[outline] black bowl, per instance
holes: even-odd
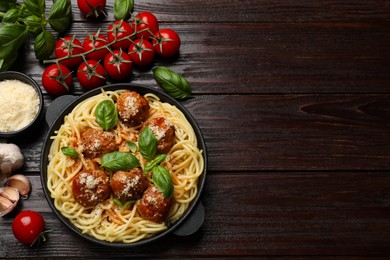
[[[42,92],[39,85],[37,83],[34,79],[27,75],[16,71],[6,71],[4,72],[0,72],[0,81],[7,80],[18,80],[23,82],[33,87],[37,93],[39,98],[39,102],[40,102],[38,111],[34,119],[26,126],[16,131],[8,132],[1,132],[0,130],[0,138],[10,138],[14,137],[28,134],[35,130],[35,128],[39,123],[43,113],[44,103]]]
[[[198,148],[203,150],[204,165],[204,169],[202,174],[198,180],[198,193],[184,214],[166,230],[152,237],[148,238],[132,243],[127,243],[111,242],[99,240],[91,236],[84,234],[77,228],[55,208],[53,200],[47,187],[47,170],[49,149],[52,143],[50,137],[54,135],[54,131],[58,130],[63,123],[64,116],[70,113],[74,107],[82,101],[90,97],[101,93],[101,89],[94,89],[78,97],[68,95],[57,98],[49,107],[46,114],[46,120],[50,128],[45,139],[41,156],[41,181],[45,197],[53,211],[56,215],[67,227],[80,236],[90,241],[104,246],[126,248],[138,246],[150,243],[159,239],[171,233],[181,236],[186,236],[191,234],[198,230],[203,223],[204,219],[204,209],[200,200],[200,196],[205,182],[207,167],[207,153],[204,140],[200,130],[195,120],[185,107],[180,103],[166,94],[152,88],[130,84],[114,84],[103,87],[104,91],[110,91],[122,89],[134,90],[143,95],[147,93],[152,93],[159,97],[162,102],[166,102],[176,106],[186,117],[194,129],[198,142]]]

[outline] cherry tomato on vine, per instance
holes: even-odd
[[[56,42],[54,53],[55,51],[55,55],[56,59],[66,57],[69,55],[73,55],[80,54],[84,52],[84,49],[80,41],[74,36],[65,36]],[[82,57],[75,57],[71,58],[60,61],[61,64],[66,66],[68,67],[72,67],[76,66],[82,62]]]
[[[149,64],[153,61],[155,54],[153,47],[153,46],[150,42],[145,40],[143,38],[134,40],[133,44],[129,46],[129,55],[134,64],[140,66],[145,66]]]
[[[114,50],[111,52],[105,57],[104,62],[104,67],[107,73],[110,77],[111,78],[115,80],[121,80],[126,78],[130,76],[132,71],[132,64],[130,56],[126,53],[121,50]]]
[[[153,14],[149,12],[141,12],[136,15],[132,21],[133,27],[134,27],[136,32],[137,32],[136,37],[138,38],[142,38],[146,40],[147,40],[155,34],[159,29],[159,24],[157,19],[154,14]],[[138,32],[142,30],[146,30],[139,33]],[[144,29],[149,29],[149,32],[148,30]]]
[[[153,44],[155,52],[159,54],[160,56],[165,57],[170,57],[175,55],[179,51],[181,42],[179,35],[173,30],[169,29],[162,29],[155,33],[155,37],[153,40]]]
[[[103,60],[105,57],[109,52],[108,48],[104,48],[102,47],[108,44],[107,38],[102,34],[99,33],[101,32],[97,32],[92,34],[87,35],[83,42],[83,47],[86,52],[90,51],[95,48],[103,48],[87,54],[86,57],[87,59],[91,59],[99,61],[99,60]]]
[[[71,87],[73,86],[73,82],[71,72],[66,66],[59,64],[52,64],[47,67],[44,71],[42,75],[42,84],[46,91],[51,94],[55,96],[59,96],[68,93]]]
[[[98,61],[92,60],[88,60],[83,62],[79,65],[77,72],[77,77],[82,87],[89,90],[92,89],[102,86],[105,82],[106,81],[105,76],[105,71],[103,67]]]
[[[44,235],[45,227],[45,223],[44,219],[41,214],[35,211],[30,210],[26,210],[19,213],[15,218],[12,224],[12,231],[16,239],[22,243],[26,245],[32,245],[40,242],[45,241]]]
[[[110,46],[114,49],[120,49],[127,50],[131,43],[130,39],[125,39],[120,41],[119,42],[118,40],[125,38],[126,37],[131,37],[134,33],[134,27],[131,26],[128,22],[121,20],[117,21],[115,21],[111,23],[108,27],[107,34],[107,38],[110,44],[111,42],[117,41],[117,42]]]
[[[77,3],[78,7],[83,14],[88,18],[98,18],[101,14],[105,15],[106,0],[77,0]]]

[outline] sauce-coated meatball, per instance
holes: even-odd
[[[155,222],[160,222],[164,221],[167,215],[172,204],[172,199],[165,198],[163,194],[158,189],[155,185],[150,185],[144,193],[142,198],[139,202],[137,206],[138,207],[138,211],[143,218]]]
[[[100,157],[106,153],[108,153],[117,150],[117,146],[115,136],[114,134],[110,132],[97,129],[90,128],[82,133],[81,140],[84,155],[88,158],[93,158]]]
[[[168,120],[162,117],[158,117],[151,119],[147,124],[152,132],[156,137],[158,140],[157,149],[157,153],[162,154],[167,153],[173,145],[174,144],[175,130],[173,124]]]
[[[130,126],[135,126],[139,125],[145,121],[149,115],[149,111],[150,107],[148,102],[145,97],[134,91],[126,91],[121,93],[116,103],[119,116],[120,120],[126,124]]]
[[[109,180],[107,176],[104,171],[98,170],[84,170],[77,174],[73,180],[72,192],[75,200],[80,204],[86,207],[94,206],[108,198],[110,195],[110,191]]]
[[[147,188],[149,184],[147,179],[140,168],[134,168],[129,171],[119,171],[115,172],[111,178],[110,183],[111,189],[117,198],[123,202],[130,200],[135,200],[139,199]]]

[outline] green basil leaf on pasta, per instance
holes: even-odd
[[[72,147],[68,146],[67,147],[63,147],[61,148],[61,152],[65,155],[70,157],[76,159],[78,158],[78,154],[76,150]]]
[[[174,188],[171,176],[168,170],[166,170],[163,166],[159,165],[155,167],[154,166],[152,178],[153,182],[159,190],[161,192],[162,192],[165,198],[170,198],[173,196]]]
[[[165,90],[168,94],[177,99],[185,99],[191,96],[192,88],[188,81],[182,76],[171,70],[167,68],[162,66],[157,67],[153,68],[153,75],[158,84]]]
[[[155,157],[157,150],[157,143],[158,141],[150,129],[147,125],[142,131],[140,135],[138,144],[139,146],[140,151],[143,157],[149,160],[151,160]]]
[[[136,152],[138,148],[136,143],[130,140],[127,140],[126,142],[126,146],[130,151],[134,153]]]
[[[137,158],[133,155],[127,152],[124,152],[116,151],[114,152],[108,153],[104,155],[101,159],[101,166],[109,170],[115,171],[124,170],[128,170],[140,166],[140,164]]]
[[[153,160],[148,162],[145,166],[144,171],[144,173],[147,173],[153,170],[155,166],[159,165],[162,162],[166,159],[167,155],[165,154],[159,154],[161,155],[157,155]]]
[[[97,105],[97,107],[95,113],[96,120],[100,127],[101,127],[105,130],[109,130],[115,126],[118,120],[118,115],[116,107],[113,101],[109,100],[105,100],[101,102]]]

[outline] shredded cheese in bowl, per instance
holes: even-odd
[[[40,102],[38,94],[34,87],[30,85],[19,80],[13,79],[7,79],[0,82],[0,132],[12,132],[17,131],[25,127],[31,123],[35,118],[39,110]]]

